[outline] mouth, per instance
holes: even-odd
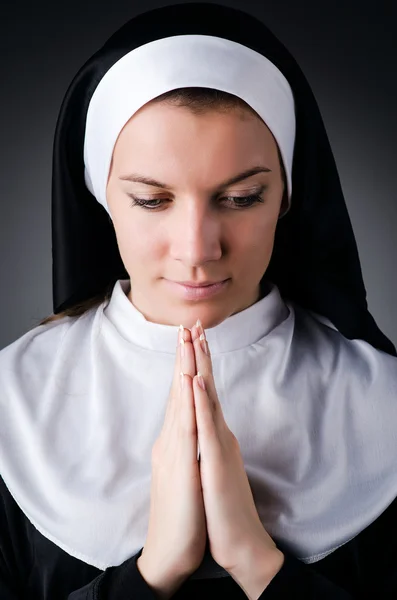
[[[223,291],[227,286],[230,281],[230,278],[225,280],[211,284],[199,285],[189,285],[168,280],[165,280],[170,286],[172,290],[183,298],[189,300],[199,300],[211,297]]]

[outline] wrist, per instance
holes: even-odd
[[[229,573],[242,589],[250,600],[257,600],[273,579],[281,569],[285,559],[284,555],[277,547],[273,550],[264,552],[252,551],[248,551],[237,566]]]
[[[168,571],[159,567],[148,560],[146,556],[141,555],[136,562],[137,567],[142,577],[148,585],[160,600],[167,600],[172,597],[185,581],[186,577],[178,573]]]

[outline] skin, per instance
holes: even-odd
[[[192,328],[199,316],[204,329],[216,326],[230,316],[247,308],[260,299],[260,281],[266,271],[272,254],[275,232],[282,205],[285,186],[277,145],[269,129],[261,119],[248,111],[237,109],[226,111],[212,110],[199,115],[193,114],[188,108],[172,106],[163,102],[145,104],[124,126],[115,144],[107,186],[107,202],[115,230],[120,254],[131,281],[129,299],[149,322]],[[174,292],[165,280],[221,280],[231,278],[224,291],[208,299],[197,301],[185,300]],[[258,165],[266,166],[271,172],[256,174],[221,191],[220,184],[245,170]],[[268,186],[261,194],[264,202],[240,209],[228,196],[245,196],[257,193],[263,184]],[[137,173],[169,185],[169,190],[120,179],[132,173]],[[132,200],[128,193],[145,200],[156,200],[151,204],[160,208],[146,209],[137,206],[131,207]]]
[[[210,111],[198,116],[187,109],[162,103],[149,103],[133,116],[120,133],[114,149],[107,188],[107,200],[122,260],[131,279],[129,299],[150,322],[176,326],[182,323],[186,326],[185,355],[175,370],[185,372],[185,409],[194,407],[197,436],[181,437],[178,449],[189,440],[193,458],[189,471],[197,483],[198,464],[195,457],[197,440],[200,444],[200,487],[211,554],[234,578],[249,598],[257,599],[282,565],[284,557],[264,528],[257,513],[237,441],[225,422],[213,380],[211,357],[201,350],[196,321],[199,316],[204,329],[211,328],[230,316],[254,304],[260,297],[260,282],[268,266],[273,248],[275,231],[283,203],[285,185],[276,142],[264,122],[250,112],[238,110],[224,112]],[[159,563],[152,551],[165,536],[168,521],[162,518],[163,503],[154,501],[158,513],[150,516],[154,541],[148,536],[147,551],[139,560],[140,572],[161,598],[169,599],[181,583],[181,577],[172,573],[167,584],[165,574],[158,584]],[[164,280],[222,279],[231,278],[223,293],[206,300],[188,301],[171,291]],[[267,167],[271,172],[256,174],[219,192],[220,183],[258,164]],[[246,208],[237,208],[228,196],[245,196],[257,193],[264,183],[268,187],[260,194],[265,201]],[[166,183],[171,189],[167,191],[152,186],[120,179],[132,172]],[[154,210],[131,206],[129,194],[148,200],[162,199],[164,203]],[[196,499],[188,508],[195,510],[188,527],[196,527],[201,501]],[[195,370],[200,370],[208,386],[206,392],[199,388]],[[204,537],[196,533],[199,560],[204,549]],[[165,464],[166,454],[159,445],[161,461]],[[186,451],[172,460],[186,460]],[[177,409],[175,420],[183,415]],[[164,436],[171,425],[166,424]]]

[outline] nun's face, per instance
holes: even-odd
[[[120,133],[115,147],[107,188],[107,200],[114,226],[121,257],[131,280],[130,301],[150,322],[191,328],[199,317],[205,329],[213,327],[228,317],[247,308],[260,299],[260,281],[268,266],[272,253],[275,231],[280,211],[284,185],[276,144],[267,126],[251,113],[210,111],[198,116],[183,108],[170,106],[163,103],[148,103],[133,116]],[[203,297],[187,294],[184,287],[173,282],[226,281],[217,292]],[[260,172],[243,178],[238,176],[258,167]],[[148,209],[134,204],[135,198],[148,203]],[[154,180],[151,184],[135,181],[139,177]],[[224,183],[239,178],[235,183]]]

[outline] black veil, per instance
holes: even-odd
[[[307,80],[293,57],[261,21],[242,11],[211,3],[196,2],[162,7],[136,16],[119,29],[83,66],[70,84],[62,104],[55,133],[53,160],[52,201],[53,306],[55,314],[102,292],[118,279],[129,278],[121,259],[112,223],[106,211],[85,187],[83,151],[86,115],[89,103],[96,86],[110,67],[126,53],[155,39],[178,35],[197,34],[224,37],[244,45],[264,55],[277,66],[289,82],[295,99],[296,135],[292,175],[292,203],[290,211],[278,221],[272,257],[264,278],[271,280],[278,286],[282,297],[330,319],[341,333],[349,339],[363,339],[373,346],[395,356],[395,347],[380,330],[368,310],[365,290],[356,243],[331,148],[317,104]]]

